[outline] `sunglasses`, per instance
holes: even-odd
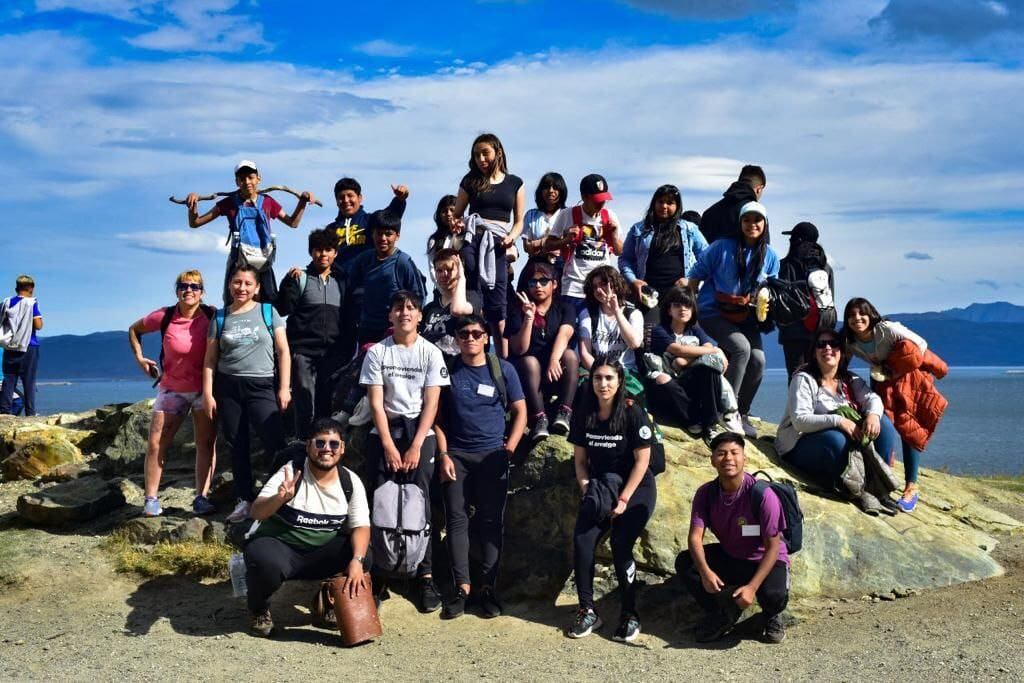
[[[469,339],[478,340],[485,336],[487,332],[477,329],[470,330],[464,329],[458,331],[457,334],[459,339],[464,341]]]
[[[324,449],[326,448],[332,451],[337,451],[341,447],[342,443],[340,440],[330,439],[314,439],[314,446],[318,449]]]
[[[819,349],[831,348],[837,350],[841,350],[842,345],[838,340],[830,339],[819,339],[816,344],[816,348]]]
[[[201,292],[204,288],[202,284],[194,283],[184,283],[180,282],[176,284],[176,290],[181,292],[186,291]]]
[[[553,282],[553,278],[543,277],[538,278],[532,278],[526,281],[529,287],[541,287],[546,286],[552,282]]]

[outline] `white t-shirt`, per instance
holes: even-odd
[[[360,384],[366,386],[384,386],[384,409],[389,419],[399,417],[417,419],[422,411],[424,387],[447,386],[451,383],[442,351],[419,335],[412,346],[408,347],[395,343],[394,338],[390,336],[368,350],[361,369]]]
[[[522,235],[523,243],[541,239],[547,236],[553,224],[554,219],[558,216],[558,211],[549,216],[539,209],[533,208],[526,212],[524,220],[524,229]]]
[[[303,472],[302,484],[298,486],[294,496],[286,505],[300,515],[299,524],[306,526],[327,526],[330,520],[346,516],[345,525],[350,530],[370,526],[370,515],[365,488],[359,476],[349,470],[350,477],[352,481],[352,501],[346,500],[340,481],[336,481],[326,488],[320,487],[306,462]],[[290,477],[294,475],[290,462],[279,469],[268,481],[257,496],[261,498],[275,496],[286,475]]]
[[[579,316],[577,330],[581,339],[590,339],[594,355],[619,355],[623,366],[627,369],[635,372],[637,368],[634,350],[629,348],[621,335],[619,323],[616,318],[599,311],[594,338],[591,337],[591,319],[589,310],[584,309]],[[643,335],[644,321],[642,313],[638,309],[633,309],[628,316],[629,325],[637,335]]]
[[[584,239],[573,249],[565,263],[562,281],[562,291],[564,295],[580,298],[584,297],[584,283],[587,276],[593,269],[603,265],[614,265],[611,246],[601,240],[602,226],[601,211],[595,216],[591,216],[581,207],[583,223],[586,227]],[[567,206],[556,214],[549,233],[555,237],[562,237],[573,225],[573,209]],[[614,225],[618,235],[620,225],[617,216],[609,209],[605,208],[610,223]]]

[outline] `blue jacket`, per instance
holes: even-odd
[[[371,249],[359,254],[353,261],[348,272],[348,289],[361,307],[361,314],[359,322],[360,335],[383,332],[389,327],[388,317],[391,297],[400,290],[408,290],[418,295],[422,303],[426,296],[425,278],[418,268],[410,255],[398,249],[390,256],[382,261],[377,258],[375,250]]]
[[[736,251],[739,245],[736,239],[724,238],[715,241],[702,253],[693,267],[687,271],[687,277],[703,281],[697,299],[699,318],[720,317],[719,307],[715,296],[716,292],[734,295],[752,294],[757,285],[769,277],[777,277],[781,263],[774,250],[769,245],[765,255],[765,260],[760,273],[750,282],[740,283],[735,260]],[[744,248],[744,259],[749,266],[752,256],[752,249]]]
[[[646,262],[648,258],[654,231],[644,231],[644,221],[640,221],[631,227],[625,239],[622,253],[619,258],[619,267],[625,279],[630,283],[638,279],[645,280]],[[679,224],[682,241],[681,249],[683,272],[687,273],[708,245],[697,225],[680,219]]]

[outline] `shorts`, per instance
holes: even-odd
[[[192,410],[198,411],[202,409],[202,392],[178,392],[167,390],[160,387],[152,408],[153,412],[160,412],[178,415],[186,415]]]

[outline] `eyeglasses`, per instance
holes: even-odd
[[[328,439],[314,439],[314,444],[317,449],[324,449],[326,448],[332,451],[337,451],[341,447],[342,443],[340,440]]]
[[[469,329],[458,330],[457,334],[459,339],[465,341],[471,338],[474,340],[478,340],[485,336],[486,332],[482,330],[476,329],[469,330]]]
[[[841,344],[838,340],[832,339],[819,339],[816,344],[816,348],[819,349],[831,348],[835,350],[841,350]]]
[[[176,290],[180,292],[188,291],[199,292],[203,291],[204,288],[202,284],[196,283],[191,283],[178,282],[176,285]]]
[[[526,281],[529,287],[541,287],[546,286],[552,282],[553,282],[553,278],[543,277],[538,278],[532,278]]]

